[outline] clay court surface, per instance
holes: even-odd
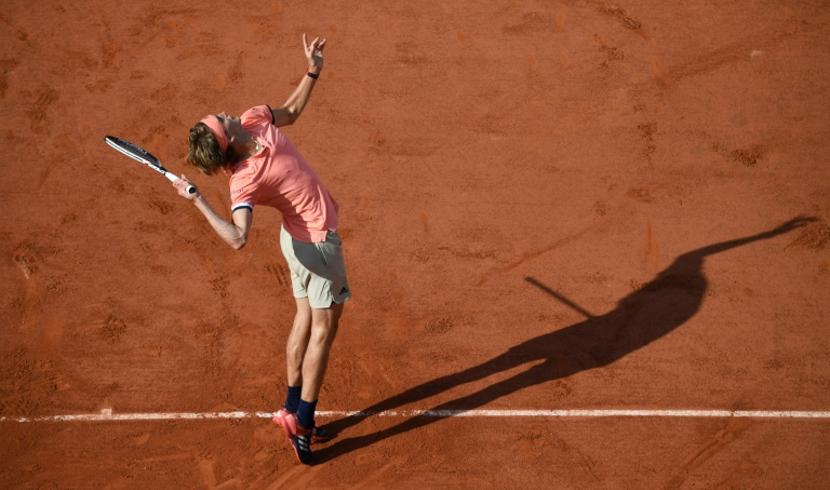
[[[162,178],[116,153],[102,142],[110,133],[149,148],[174,172],[186,171],[217,209],[229,208],[226,177],[205,177],[185,167],[187,129],[206,114],[282,103],[305,73],[300,34],[327,36],[326,66],[302,118],[286,131],[341,204],[341,227],[354,299],[347,305],[318,409],[327,411],[639,409],[751,410],[827,412],[830,408],[830,115],[830,15],[822,2],[694,1],[670,6],[660,1],[258,2],[96,2],[5,2],[0,17],[0,157],[0,278],[0,488],[193,488],[376,487],[818,488],[827,486],[830,418],[640,417],[323,417],[340,436],[316,449],[317,466],[299,466],[282,434],[268,419],[69,422],[11,420],[71,414],[273,411],[282,403],[285,385],[284,346],[294,308],[286,266],[278,248],[279,212],[257,207],[250,243],[237,253],[215,236],[201,215]]]

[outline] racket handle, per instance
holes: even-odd
[[[182,180],[177,176],[171,172],[165,172],[164,175],[168,180],[175,183],[176,182],[180,180]],[[192,185],[187,185],[186,190],[189,194],[193,194],[197,191],[196,187]]]

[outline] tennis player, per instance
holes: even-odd
[[[192,201],[220,237],[237,251],[245,245],[252,222],[254,207],[258,205],[278,208],[283,218],[280,234],[280,246],[291,273],[292,287],[297,309],[286,350],[288,386],[284,408],[278,411],[275,420],[286,432],[298,458],[304,464],[311,464],[311,442],[325,437],[322,431],[315,430],[314,414],[330,351],[345,302],[351,295],[347,280],[341,240],[336,231],[338,223],[338,205],[311,167],[279,128],[293,124],[302,113],[322,69],[325,39],[316,38],[309,44],[304,33],[303,42],[309,70],[292,94],[281,107],[273,109],[266,105],[253,106],[237,118],[224,113],[206,116],[190,130],[188,162],[209,176],[218,170],[230,177],[231,222],[218,215],[199,192],[190,195],[185,189],[190,182],[184,177],[174,184],[180,195]]]

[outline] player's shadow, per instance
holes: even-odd
[[[456,373],[436,378],[366,408],[363,412],[374,413],[398,408],[436,395],[447,390],[532,362],[537,363],[524,371],[473,393],[435,406],[431,410],[468,410],[483,406],[493,401],[528,387],[566,377],[582,371],[606,366],[664,336],[694,316],[701,306],[707,287],[707,281],[702,271],[705,257],[759,240],[771,238],[814,221],[813,217],[797,217],[774,229],[753,235],[706,246],[683,254],[652,280],[621,299],[612,311],[595,317],[583,310],[586,320],[528,340],[485,362]],[[315,460],[320,463],[387,438],[436,422],[442,417],[415,416],[391,427],[367,435],[343,439],[315,452]],[[328,423],[326,428],[336,434],[360,422],[361,417],[348,417]],[[532,278],[525,278],[531,283],[572,307],[579,308],[556,292]]]

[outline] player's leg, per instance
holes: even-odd
[[[302,399],[308,402],[315,402],[318,398],[323,379],[325,373],[332,344],[336,335],[339,321],[343,310],[343,304],[332,304],[330,308],[320,309],[315,308],[311,309],[311,330],[308,344],[303,361],[302,371],[303,379]]]
[[[284,407],[291,412],[296,412],[298,407],[303,383],[302,370],[303,359],[306,353],[311,331],[312,311],[309,305],[308,298],[295,298],[297,308],[292,327],[288,337],[286,348],[286,358],[288,390]]]
[[[307,445],[312,441],[319,442],[328,440],[332,437],[326,430],[315,427],[311,433],[304,436],[301,440],[292,435],[297,432],[296,414],[300,405],[303,380],[302,372],[304,359],[311,334],[311,323],[312,316],[308,298],[295,298],[297,309],[291,331],[289,335],[286,347],[286,357],[288,384],[284,408],[278,410],[274,418],[274,422],[285,430],[294,446],[296,442],[297,454],[301,461],[308,462],[310,447],[301,447],[301,443]],[[304,449],[301,454],[300,449]]]
[[[301,426],[308,428],[313,427],[313,410],[317,400],[328,362],[329,353],[337,331],[344,304],[351,296],[346,276],[345,263],[339,235],[329,231],[325,241],[312,244],[313,249],[306,246],[302,247],[305,252],[298,254],[299,259],[312,273],[307,288],[309,303],[311,310],[311,330],[302,368],[303,385],[301,402],[297,414]],[[310,404],[311,412],[307,412]]]
[[[302,282],[311,312],[310,330],[300,368],[302,383],[301,397],[296,414],[288,414],[283,419],[283,426],[288,434],[294,449],[300,461],[307,464],[311,462],[311,446],[312,436],[316,437],[314,419],[317,401],[328,362],[330,350],[338,329],[338,325],[343,309],[343,304],[351,295],[346,277],[344,260],[339,236],[331,231],[324,242],[307,243],[291,239],[289,253],[297,262],[296,273],[305,280]],[[302,296],[295,291],[295,297]]]
[[[292,291],[296,304],[296,312],[286,346],[287,391],[284,409],[277,412],[275,420],[278,424],[283,425],[282,420],[287,412],[293,413],[297,410],[300,398],[302,386],[302,362],[310,334],[311,318],[311,311],[308,298],[307,287],[311,274],[299,261],[295,254],[293,239],[282,226],[280,232],[280,247],[290,272]]]
[[[315,426],[314,417],[320,389],[327,365],[331,347],[337,332],[339,319],[342,313],[343,305],[332,303],[329,308],[312,308],[311,332],[302,365],[302,373],[303,381],[302,394],[296,414],[288,414],[283,420],[283,424],[288,434],[298,459],[305,464],[311,464],[312,458],[311,443],[315,436]]]

